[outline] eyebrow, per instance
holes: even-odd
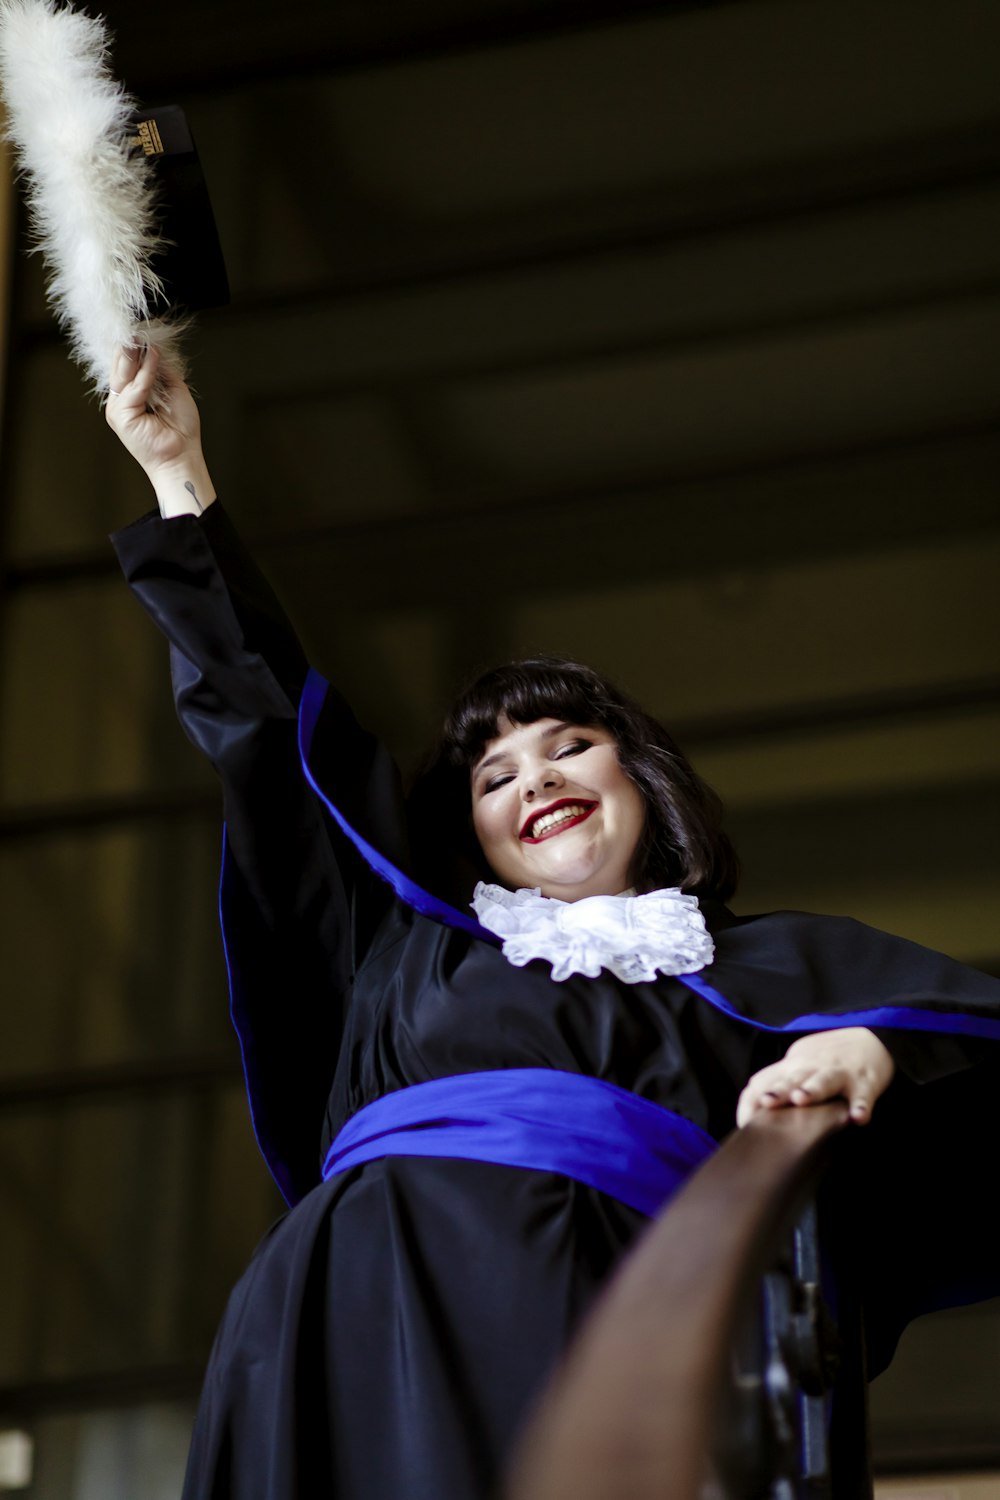
[[[477,776],[488,767],[507,758],[509,751],[499,751],[481,761],[474,767],[473,775]],[[573,727],[572,721],[560,721],[551,728],[543,732],[542,738],[545,742],[552,739],[568,728]]]

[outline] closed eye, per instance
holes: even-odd
[[[588,739],[581,738],[566,742],[557,748],[552,754],[551,758],[556,760],[578,755],[593,747],[594,742]],[[513,772],[496,774],[482,785],[479,791],[479,796],[485,796],[509,783],[515,777]]]
[[[561,747],[557,752],[554,758],[557,759],[567,758],[568,756],[577,755],[593,747],[593,742],[585,739],[581,739],[575,740]]]

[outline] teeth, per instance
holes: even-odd
[[[584,805],[576,804],[570,804],[557,809],[536,819],[532,824],[529,831],[529,837],[538,838],[553,828],[568,820],[579,816],[588,810]]]

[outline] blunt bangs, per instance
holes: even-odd
[[[460,698],[443,726],[443,747],[451,764],[472,769],[489,743],[500,735],[504,721],[520,726],[551,718],[582,726],[602,725],[618,733],[614,705],[606,700],[605,683],[594,671],[580,664],[552,657],[538,657],[498,667],[478,679]]]

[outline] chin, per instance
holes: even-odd
[[[559,896],[563,899],[572,899],[585,890],[589,891],[596,877],[591,873],[577,874],[560,872],[554,875],[539,875],[530,883],[541,888],[544,894]]]
[[[596,895],[615,895],[627,888],[627,883],[618,883],[614,880],[603,880],[594,874],[577,879],[541,880],[535,882],[541,889],[543,894],[567,901],[577,900]]]

